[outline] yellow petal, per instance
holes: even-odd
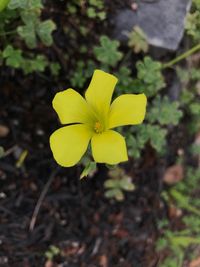
[[[124,125],[133,125],[140,124],[144,120],[146,109],[147,100],[145,95],[143,94],[136,95],[132,94],[124,94],[126,95],[122,95],[115,99],[111,105],[109,119],[109,128],[112,128]]]
[[[75,125],[67,126],[66,126],[59,129],[54,132],[50,137],[50,146],[53,153],[53,155],[58,164],[64,167],[70,167],[75,165],[81,158],[86,151],[88,146],[88,144],[92,135],[90,130],[84,125],[80,124]]]
[[[114,131],[110,130],[109,130],[99,134],[97,134],[93,136],[91,141],[92,151],[93,156],[95,161],[101,163],[113,164],[117,164],[121,162],[129,160],[128,159],[126,145],[124,138],[118,133]]]
[[[67,90],[60,92],[56,94],[53,100],[53,107],[57,113],[62,124],[77,123],[85,123],[89,121],[90,121],[91,114],[90,107],[82,96],[74,90],[72,89],[67,89]]]
[[[95,70],[92,79],[88,88],[85,95],[87,101],[97,113],[97,114],[101,114],[102,116],[107,115],[107,114],[109,110],[111,100],[114,89],[118,79],[114,76],[103,71],[99,70]]]

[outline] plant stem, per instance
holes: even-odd
[[[15,31],[14,29],[13,31],[11,31],[0,33],[0,36],[11,35],[17,33],[16,29]]]
[[[197,45],[193,47],[184,53],[172,60],[167,63],[163,64],[162,69],[168,68],[171,67],[180,61],[188,57],[193,54],[199,50],[200,50],[200,44],[197,44]]]

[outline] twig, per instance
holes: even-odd
[[[36,223],[37,217],[39,213],[40,208],[45,197],[49,189],[50,185],[51,185],[56,174],[58,173],[59,167],[57,167],[55,171],[53,171],[44,187],[41,193],[36,205],[30,222],[29,229],[31,231],[33,231],[34,228]]]
[[[2,158],[5,157],[6,157],[13,153],[14,151],[17,147],[17,145],[14,145],[14,146],[5,151],[2,157]]]

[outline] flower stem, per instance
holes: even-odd
[[[197,44],[197,45],[193,47],[184,53],[172,60],[167,63],[163,64],[162,69],[168,68],[171,67],[180,61],[188,57],[193,54],[199,50],[200,50],[200,44]]]

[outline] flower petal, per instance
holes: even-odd
[[[90,121],[91,113],[90,108],[86,101],[85,100],[79,93],[72,89],[67,89],[67,90],[60,92],[56,94],[53,100],[53,107],[57,113],[62,124],[77,123],[85,123],[89,121]]]
[[[110,130],[109,130],[99,134],[97,134],[93,136],[91,141],[92,151],[93,156],[95,161],[101,163],[113,164],[117,164],[120,162],[127,161],[128,159],[126,145],[124,138],[118,133],[114,131]]]
[[[70,167],[75,165],[81,158],[86,151],[88,146],[88,144],[92,135],[91,131],[86,126],[81,124],[77,124],[77,125],[66,126],[59,129],[54,132],[50,137],[50,146],[53,153],[53,155],[58,164],[64,167]]]
[[[124,94],[126,95],[122,95],[115,99],[111,105],[109,119],[109,128],[112,128],[124,125],[133,125],[140,124],[144,120],[146,109],[147,100],[145,95],[143,94],[136,95],[132,94]]]
[[[88,88],[85,95],[87,101],[97,113],[97,114],[106,115],[108,113],[112,96],[115,86],[118,80],[116,77],[103,71],[99,70],[95,70],[92,79]]]

